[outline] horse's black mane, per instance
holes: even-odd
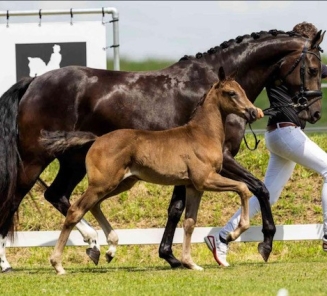
[[[299,37],[303,37],[302,35],[297,33],[293,31],[284,32],[279,30],[274,29],[269,31],[265,31],[255,32],[250,35],[246,34],[248,35],[239,36],[234,39],[230,39],[229,41],[225,41],[218,46],[211,48],[206,52],[202,53],[198,53],[194,56],[184,55],[179,61],[194,59],[199,59],[206,55],[214,54],[215,53],[220,50],[227,48],[231,45],[235,43],[241,43],[244,39],[248,39],[250,38],[255,39],[253,40],[258,39],[263,36],[269,35],[276,36],[282,34],[286,34],[291,37],[295,36]]]

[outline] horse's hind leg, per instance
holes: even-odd
[[[26,166],[23,161],[22,167],[24,167],[19,169],[18,174],[15,194],[14,194],[12,203],[7,203],[6,209],[3,206],[2,211],[7,211],[7,218],[2,224],[0,228],[0,265],[3,272],[8,272],[12,270],[12,268],[10,264],[6,258],[6,254],[5,250],[8,233],[13,232],[14,228],[14,216],[18,209],[21,202],[25,196],[32,188],[35,183],[37,178],[44,168],[40,165],[35,164]]]
[[[74,161],[74,156],[63,159],[64,158],[59,159],[60,167],[56,177],[52,184],[47,188],[44,194],[46,200],[54,206],[62,215],[66,216],[70,205],[69,199],[73,190],[81,180],[82,180],[86,173],[84,161],[80,162]],[[94,261],[94,256],[88,251],[95,248],[100,249],[97,233],[89,224],[85,219],[81,219],[81,221],[76,224],[76,227],[83,237],[83,240],[89,244],[88,248],[86,252],[89,257]]]
[[[159,248],[159,257],[165,259],[169,263],[172,268],[180,267],[182,265],[180,261],[173,255],[172,249],[172,245],[175,232],[178,223],[184,210],[185,206],[185,194],[186,196],[185,186],[175,186],[170,204],[168,210],[168,217],[164,232]]]
[[[104,232],[109,247],[106,253],[106,259],[109,264],[116,254],[118,242],[118,236],[104,215],[100,207],[101,201],[90,210],[92,214],[96,219]],[[106,198],[112,196],[117,195],[122,192],[126,191],[133,187],[133,186],[138,180],[130,178],[122,181],[115,190],[110,193]],[[94,248],[92,250],[88,250],[95,256],[98,254],[96,248]],[[94,261],[97,265],[99,259],[99,255],[96,262]]]
[[[182,263],[184,267],[195,270],[203,270],[203,268],[194,263],[191,256],[191,238],[196,224],[197,218],[198,210],[203,192],[198,191],[193,187],[186,187],[186,200],[185,219],[183,224],[184,232],[183,248],[182,255]]]

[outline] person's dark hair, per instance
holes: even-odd
[[[310,39],[313,39],[317,33],[318,32],[317,28],[311,23],[303,22],[294,26],[293,31],[302,35]]]

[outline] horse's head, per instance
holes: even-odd
[[[321,118],[321,110],[322,106],[321,101],[322,97],[321,86],[321,62],[320,51],[322,51],[319,45],[322,42],[325,32],[319,31],[310,39],[299,37],[299,45],[297,50],[284,57],[280,63],[279,74],[279,79],[286,85],[290,92],[294,105],[297,110],[299,117],[303,120],[314,123]],[[279,80],[276,81],[278,84]]]
[[[219,82],[215,84],[215,88],[220,107],[220,108],[226,115],[232,113],[244,118],[247,122],[251,123],[258,119],[263,117],[264,115],[261,109],[255,107],[252,103],[248,98],[243,88],[236,81],[234,77],[237,73],[233,73],[230,77],[226,77],[223,67],[220,67],[218,72]]]

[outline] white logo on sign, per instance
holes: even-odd
[[[53,52],[47,65],[46,64],[41,58],[35,57],[28,57],[29,62],[28,67],[29,65],[30,72],[29,76],[32,77],[38,76],[43,74],[51,70],[59,69],[60,68],[60,64],[62,57],[60,53],[61,47],[58,45],[54,45],[53,48]]]

